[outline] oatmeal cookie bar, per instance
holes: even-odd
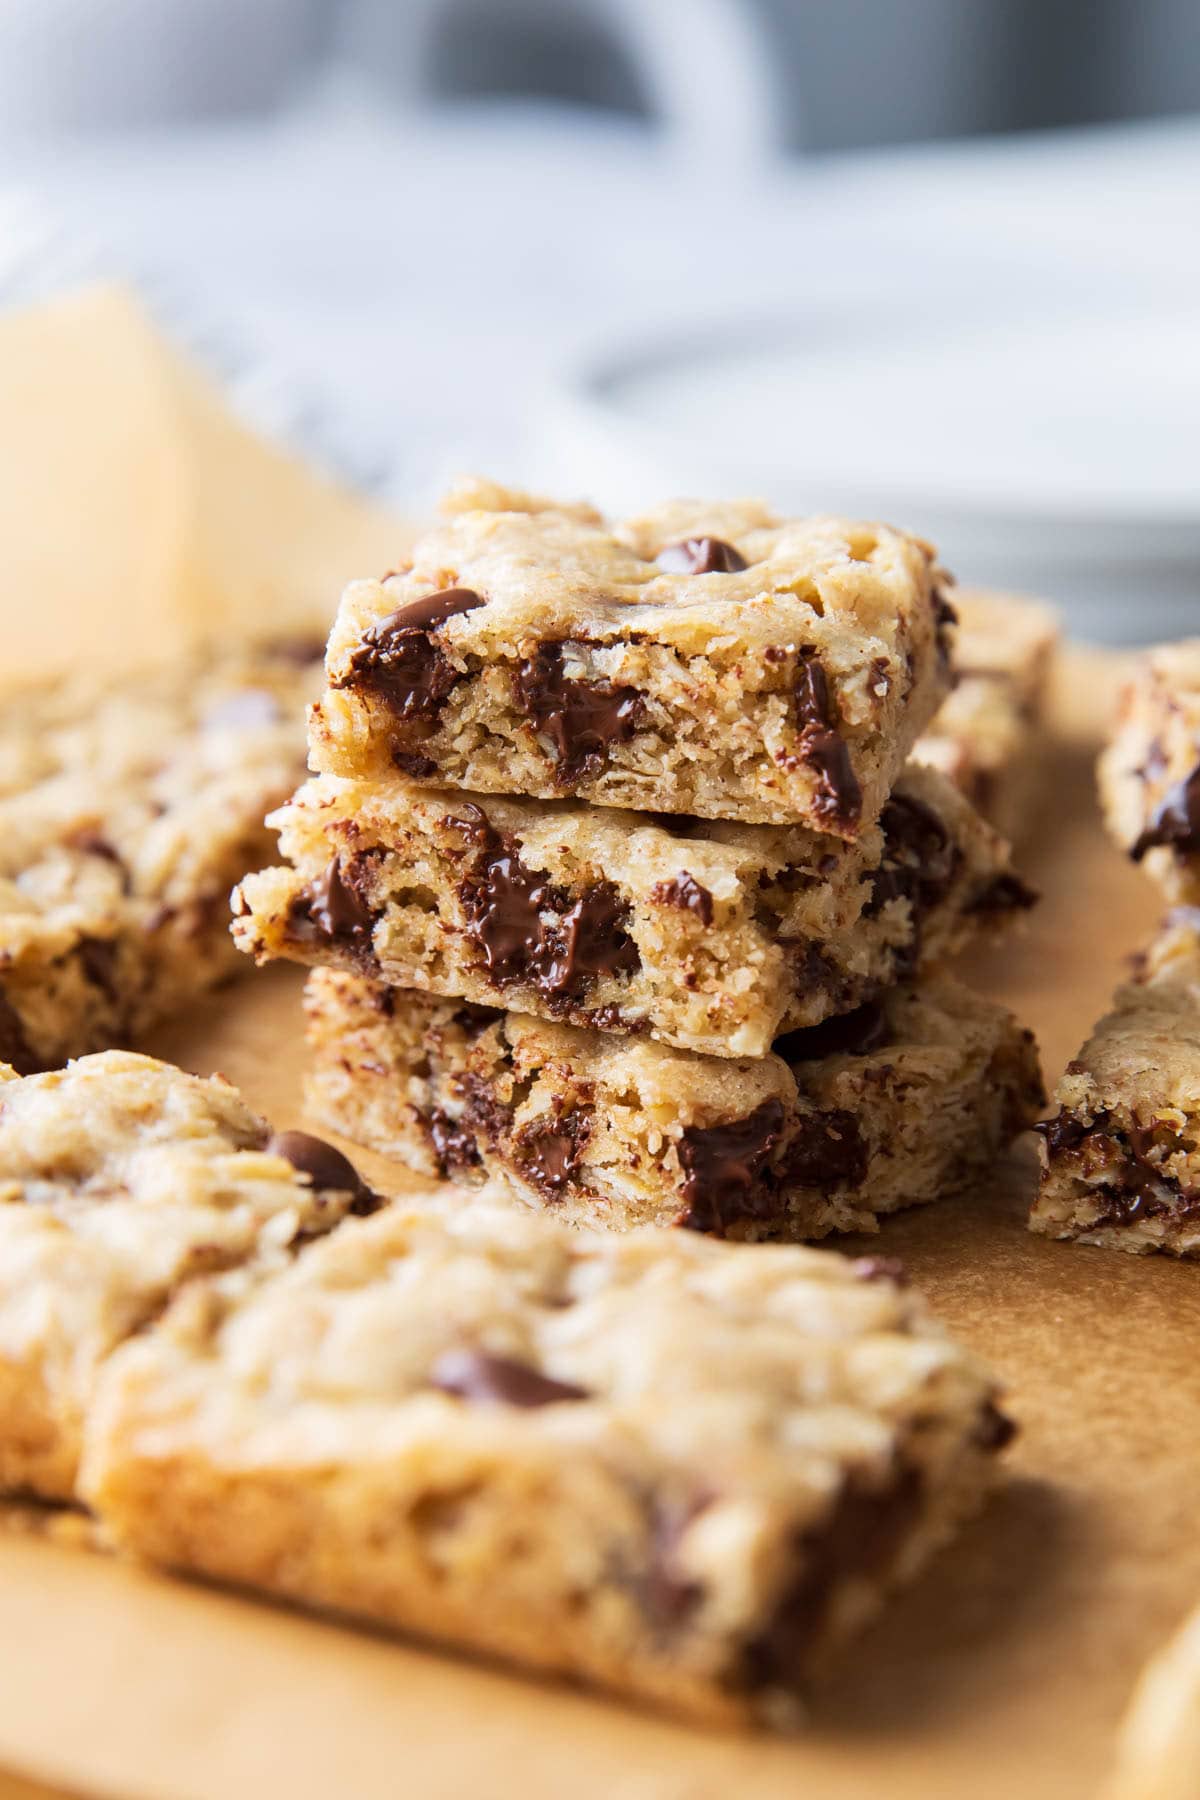
[[[961,947],[973,930],[1006,919],[1034,898],[1009,868],[1009,847],[931,770],[904,773],[881,818],[853,847],[799,827],[757,826],[618,812],[577,803],[475,797],[393,781],[377,787],[320,776],[272,818],[290,865],[248,877],[234,896],[234,939],[261,960],[275,955],[367,974],[389,986],[415,988],[600,1029],[642,1032],[683,1048],[724,1056],[765,1055],[779,1033],[852,1008],[889,982]]]
[[[1055,1116],[1041,1128],[1043,1173],[1030,1225],[1044,1235],[1140,1253],[1161,1251],[1184,1257],[1200,1257],[1200,935],[1200,913],[1180,908],[1142,959],[1138,978],[1117,990],[1112,1007],[1065,1073],[1054,1094]]]
[[[377,1204],[346,1159],[321,1140],[290,1132],[275,1136],[222,1078],[200,1079],[151,1058],[115,1051],[82,1058],[63,1071],[24,1077],[0,1066],[0,1487],[65,1501],[73,1497],[82,1421],[99,1367],[117,1345],[152,1322],[183,1283],[200,1273],[254,1261],[276,1262],[299,1240],[326,1230],[345,1213]]]
[[[81,678],[6,693],[0,720],[0,1058],[24,1072],[59,1065],[70,1056],[126,1042],[219,980],[244,969],[228,941],[228,893],[234,882],[272,852],[264,817],[304,777],[304,705],[320,678],[313,645],[192,658],[168,669],[102,685]]]
[[[1039,730],[1045,691],[1058,641],[1058,623],[1051,610],[1023,597],[955,589],[953,603],[959,622],[955,651],[956,683],[952,692],[913,749],[913,758],[945,774],[998,830],[1014,841],[1028,829],[1039,768]]]
[[[758,503],[677,503],[615,527],[586,508],[558,506],[478,483],[450,498],[444,522],[418,543],[402,572],[349,587],[328,644],[326,692],[311,719],[310,742],[317,769],[370,782],[392,773],[481,792],[579,798],[610,806],[758,822],[799,823],[852,840],[877,816],[912,744],[948,690],[949,609],[929,547],[888,527],[827,519],[781,522]]]
[[[987,1376],[939,1331],[887,1264],[798,1249],[724,1245],[685,1235],[584,1233],[479,1200],[451,1210],[397,1201],[375,1220],[349,1223],[265,1284],[230,1276],[194,1287],[153,1332],[109,1363],[89,1424],[82,1488],[120,1547],[153,1561],[617,1690],[712,1723],[795,1719],[802,1689],[896,1583],[911,1578],[982,1494],[1010,1428]]]
[[[1034,1121],[1044,1099],[1033,1040],[1002,1010],[945,979],[901,987],[849,1014],[780,1039],[766,1058],[734,1062],[382,987],[342,972],[318,969],[308,978],[306,1005],[315,1063],[305,1097],[315,1120],[428,1174],[447,1173],[467,1181],[495,1175],[527,1203],[573,1221],[623,1228],[650,1223],[745,1237],[817,1238],[833,1231],[875,1230],[878,1216],[954,1193],[989,1167],[1002,1147]]]
[[[1146,656],[1122,694],[1114,731],[1098,765],[1100,796],[1110,834],[1127,855],[1140,862],[1173,902],[1200,904],[1200,638],[1158,647]]]

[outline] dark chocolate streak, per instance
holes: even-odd
[[[657,883],[651,891],[650,898],[653,902],[693,912],[706,927],[713,923],[714,907],[712,894],[689,873],[684,871],[667,881]]]
[[[664,547],[656,556],[657,565],[665,572],[684,575],[740,572],[749,566],[737,549],[726,541],[710,535],[697,535]]]
[[[483,597],[471,589],[450,588],[410,603],[373,624],[364,634],[361,645],[351,656],[348,673],[335,684],[340,687],[359,685],[376,693],[402,720],[434,716],[461,677],[430,635],[450,618],[484,605]]]
[[[771,1218],[777,1208],[772,1184],[763,1180],[768,1159],[781,1134],[784,1117],[782,1102],[774,1098],[764,1101],[748,1116],[710,1127],[687,1127],[678,1142],[678,1158],[685,1175],[681,1191],[684,1206],[674,1223],[691,1229],[718,1233],[742,1219]]]
[[[852,1190],[861,1186],[866,1176],[869,1157],[854,1114],[839,1108],[800,1118],[794,1136],[788,1146],[779,1175],[781,1185],[809,1187],[827,1194],[834,1189]]]
[[[596,881],[576,898],[547,877],[524,866],[516,841],[494,829],[480,808],[467,803],[460,818],[446,821],[462,830],[476,849],[472,864],[459,887],[468,936],[479,946],[488,975],[498,985],[521,982],[535,986],[554,1009],[569,1010],[597,977],[633,972],[640,967],[640,955],[626,928],[629,910],[612,883]]]
[[[476,1349],[462,1348],[443,1352],[430,1372],[430,1385],[456,1397],[475,1402],[503,1404],[525,1409],[565,1402],[581,1401],[589,1397],[587,1390],[574,1384],[557,1380],[522,1362]]]
[[[532,1183],[552,1198],[557,1198],[574,1177],[579,1167],[584,1147],[590,1134],[590,1122],[584,1113],[574,1110],[531,1121],[520,1129],[514,1138],[513,1151],[515,1160]]]
[[[645,711],[644,697],[634,688],[597,680],[567,679],[563,673],[563,644],[551,643],[542,645],[533,658],[523,661],[513,677],[514,699],[540,733],[549,738],[554,748],[557,783],[568,787],[600,771],[611,745],[631,739]]]
[[[847,829],[857,824],[861,816],[862,794],[846,745],[839,733],[828,681],[814,645],[801,646],[795,676],[795,702],[799,728],[799,754],[816,776],[817,788],[812,807],[817,818],[836,829]]]
[[[7,1063],[20,1075],[32,1074],[44,1066],[28,1042],[20,1016],[0,988],[0,1063]]]
[[[775,1041],[772,1050],[791,1066],[835,1055],[862,1055],[883,1047],[891,1041],[891,1029],[884,1006],[880,1000],[869,1000],[848,1013],[832,1016],[816,1025],[786,1033]]]
[[[347,858],[334,857],[324,872],[299,893],[292,902],[288,928],[299,939],[311,938],[340,944],[357,953],[369,951],[376,914],[366,896],[366,884],[371,870],[380,853],[364,851]]]
[[[835,1499],[827,1522],[800,1535],[796,1547],[799,1570],[765,1629],[744,1647],[733,1685],[742,1691],[758,1692],[778,1687],[795,1692],[805,1672],[804,1664],[826,1622],[831,1602],[841,1583],[852,1577],[880,1578],[887,1574],[920,1510],[921,1480],[916,1470],[901,1467],[882,1487],[867,1487],[864,1478],[851,1476]]]
[[[1099,1111],[1089,1124],[1064,1107],[1053,1120],[1043,1121],[1033,1128],[1043,1135],[1051,1165],[1060,1160],[1079,1163],[1081,1179],[1089,1173],[1089,1162],[1105,1171],[1102,1183],[1088,1183],[1086,1194],[1079,1198],[1098,1209],[1098,1216],[1084,1228],[1090,1230],[1111,1226],[1122,1229],[1148,1217],[1164,1217],[1181,1222],[1200,1218],[1200,1188],[1186,1187],[1163,1169],[1161,1159],[1183,1147],[1176,1138],[1159,1139],[1151,1129],[1133,1126],[1122,1128],[1113,1124],[1111,1113]]]
[[[1146,826],[1131,848],[1129,854],[1132,860],[1139,862],[1152,847],[1169,846],[1182,853],[1192,853],[1200,849],[1200,762],[1187,775],[1168,788],[1150,816]]]

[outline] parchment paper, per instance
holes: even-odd
[[[1018,1158],[991,1190],[896,1219],[874,1243],[902,1257],[952,1329],[1002,1370],[1023,1433],[1007,1457],[1008,1478],[986,1513],[853,1651],[817,1702],[809,1735],[789,1741],[702,1734],[607,1702],[114,1563],[22,1534],[0,1535],[0,1763],[76,1790],[122,1796],[322,1799],[341,1794],[482,1800],[751,1800],[800,1795],[812,1800],[1040,1800],[1092,1795],[1106,1767],[1113,1731],[1140,1664],[1200,1593],[1200,1268],[1038,1241],[1022,1228],[1030,1165]],[[980,957],[967,974],[1037,1030],[1051,1081],[1074,1052],[1158,910],[1152,888],[1102,840],[1092,798],[1090,760],[1115,673],[1111,662],[1075,654],[1066,665],[1046,759],[1042,817],[1024,866],[1046,895],[1020,946]],[[298,1121],[298,977],[275,970],[211,1001],[151,1047],[196,1069],[221,1068],[282,1124]]]

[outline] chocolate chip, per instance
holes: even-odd
[[[932,592],[935,638],[939,660],[943,666],[950,665],[953,647],[952,630],[958,623],[958,615],[955,609],[946,599],[942,591],[935,587]]]
[[[854,1260],[851,1266],[852,1271],[857,1278],[867,1282],[886,1280],[900,1287],[905,1287],[909,1285],[907,1272],[902,1261],[896,1257],[878,1256],[866,1256]]]
[[[998,1452],[1012,1442],[1018,1431],[1017,1424],[989,1398],[983,1404],[974,1434],[974,1440],[979,1447],[989,1452]]]
[[[791,1066],[837,1055],[864,1055],[883,1047],[891,1041],[891,1029],[883,1002],[874,998],[845,1014],[831,1016],[814,1026],[789,1032],[776,1040],[772,1050]]]
[[[1074,1113],[1066,1109],[1061,1109],[1054,1119],[1038,1121],[1032,1129],[1043,1137],[1051,1157],[1078,1147],[1092,1130],[1092,1126]],[[1098,1114],[1095,1123],[1103,1123],[1107,1118],[1107,1114]]]
[[[430,758],[420,753],[412,752],[393,746],[391,753],[391,758],[395,766],[404,774],[415,780],[427,779],[437,774],[437,764]]]
[[[524,1363],[483,1351],[464,1347],[447,1351],[440,1356],[430,1373],[430,1384],[444,1392],[470,1401],[501,1404],[528,1409],[559,1403],[584,1400],[590,1397],[587,1390],[574,1384],[555,1379]]]
[[[292,904],[290,924],[294,930],[308,931],[332,943],[340,941],[359,948],[369,948],[376,916],[365,896],[366,877],[375,857],[368,851],[346,861],[336,856],[323,873],[298,894]]]
[[[747,561],[734,546],[725,541],[711,535],[697,535],[664,547],[657,555],[656,562],[663,572],[686,575],[739,572],[748,568]]]
[[[79,956],[86,977],[90,984],[100,990],[110,1002],[116,1002],[119,997],[117,983],[118,948],[114,940],[85,936],[79,940]]]
[[[1156,1217],[1182,1221],[1200,1217],[1200,1189],[1185,1186],[1165,1170],[1165,1160],[1184,1146],[1174,1134],[1157,1127],[1117,1126],[1108,1112],[1098,1112],[1089,1124],[1064,1109],[1054,1120],[1042,1122],[1034,1128],[1044,1135],[1050,1157],[1069,1156],[1077,1158],[1088,1181],[1086,1198],[1097,1214],[1086,1229],[1109,1227],[1124,1229],[1143,1219]]]
[[[826,1193],[833,1189],[850,1190],[860,1187],[867,1173],[869,1157],[854,1114],[839,1108],[802,1117],[787,1148],[780,1177],[783,1182],[818,1189]]]
[[[596,882],[576,898],[545,875],[526,868],[514,840],[495,831],[480,808],[470,805],[462,807],[463,817],[447,821],[462,830],[478,851],[473,866],[458,888],[469,936],[480,946],[487,971],[496,983],[530,982],[552,1001],[556,996],[564,1004],[581,995],[596,977],[630,972],[640,967],[640,956],[627,928],[629,909],[612,883]]]
[[[20,1017],[4,992],[0,988],[0,1062],[10,1065],[19,1075],[28,1075],[36,1072],[45,1066],[30,1046]]]
[[[455,1171],[479,1165],[481,1159],[476,1141],[461,1119],[455,1119],[436,1107],[427,1115],[421,1117],[428,1133],[440,1175],[446,1176]]]
[[[610,745],[629,741],[645,711],[644,698],[636,689],[604,681],[564,678],[562,644],[546,644],[532,658],[522,662],[513,679],[514,698],[542,734],[549,738],[554,748],[557,781],[568,787],[603,767]]]
[[[515,1138],[515,1151],[518,1162],[533,1184],[556,1198],[576,1175],[590,1131],[590,1121],[584,1113],[573,1110],[532,1121],[522,1127]]]
[[[596,978],[633,972],[641,966],[640,954],[627,929],[631,909],[609,882],[598,882],[586,890],[562,918],[560,925],[545,932],[537,960],[536,983],[548,994],[578,995]]]
[[[914,968],[919,958],[920,928],[925,915],[943,900],[962,865],[962,853],[940,817],[931,807],[909,795],[892,794],[881,814],[884,848],[882,862],[871,878],[871,896],[863,913],[874,918],[886,904],[898,898],[910,904],[912,939],[906,956],[900,956],[897,972],[903,974]]]
[[[461,677],[430,635],[449,619],[484,605],[484,598],[471,589],[450,588],[404,605],[369,628],[350,660],[349,672],[335,686],[359,684],[376,692],[401,719],[435,715]]]
[[[1169,845],[1178,852],[1192,853],[1200,849],[1200,762],[1187,775],[1168,788],[1152,813],[1146,826],[1129,851],[1132,860],[1139,863],[1150,849]]]
[[[964,911],[969,914],[1000,914],[1015,910],[1027,910],[1037,904],[1040,895],[1012,871],[1005,871],[993,877],[973,896]]]
[[[799,730],[798,750],[801,758],[815,775],[817,786],[812,805],[816,817],[833,829],[844,830],[856,825],[862,814],[862,793],[846,744],[836,728],[837,721],[827,678],[815,645],[804,645],[799,650],[794,690]]]
[[[300,1175],[307,1175],[314,1190],[343,1192],[352,1196],[351,1212],[358,1216],[367,1216],[380,1208],[385,1202],[369,1188],[351,1162],[334,1146],[314,1135],[297,1130],[274,1133],[265,1144],[265,1152],[287,1161]]]
[[[706,927],[713,923],[714,907],[712,894],[689,873],[684,871],[668,881],[657,883],[651,891],[650,897],[653,902],[693,912]]]
[[[796,1547],[799,1568],[764,1631],[745,1646],[737,1685],[752,1692],[779,1687],[795,1691],[804,1671],[804,1662],[826,1622],[830,1603],[842,1584],[851,1577],[878,1577],[888,1573],[920,1511],[921,1479],[914,1469],[899,1470],[881,1487],[867,1486],[867,1477],[850,1477],[835,1500],[825,1523],[799,1536]]]
[[[685,1208],[675,1222],[688,1228],[719,1233],[741,1219],[769,1217],[775,1205],[763,1179],[768,1159],[782,1132],[783,1104],[774,1098],[763,1101],[749,1116],[708,1127],[687,1127],[678,1142],[678,1159],[686,1175],[681,1190]]]

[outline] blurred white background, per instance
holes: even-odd
[[[1073,628],[1089,636],[1146,637],[1200,626],[1200,7],[1188,0],[505,0],[0,0],[0,302],[12,304],[98,271],[133,276],[168,326],[223,373],[254,417],[407,508],[423,507],[448,474],[470,467],[623,506],[669,491],[759,491],[787,506],[879,512],[935,536],[962,578],[1038,588],[1068,603]]]

